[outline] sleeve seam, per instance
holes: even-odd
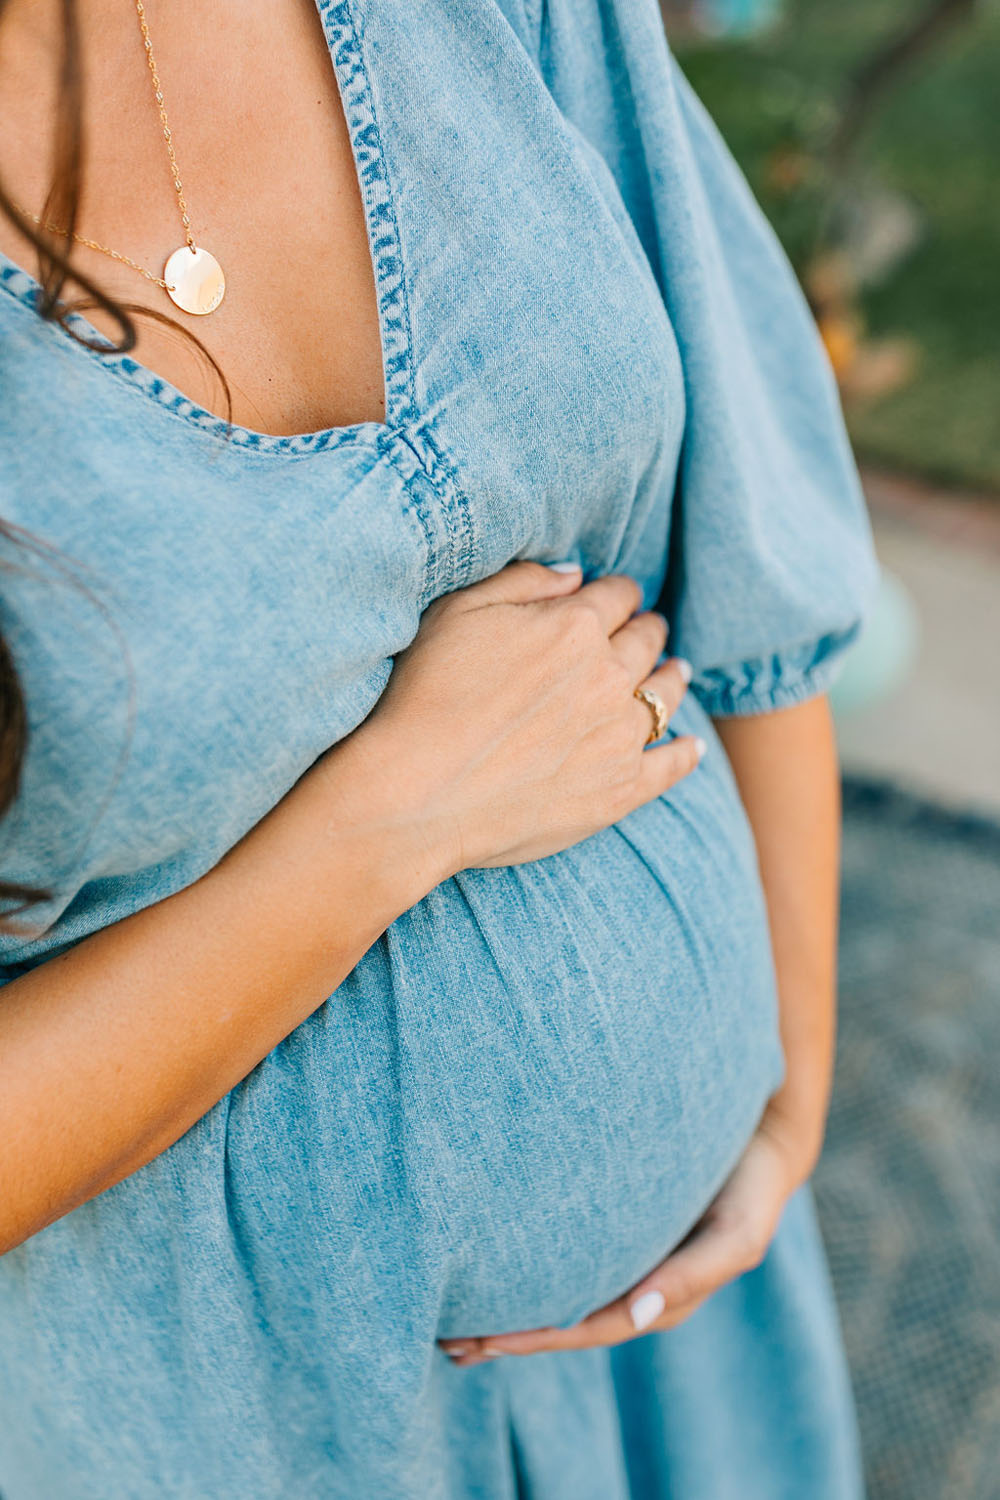
[[[822,694],[830,687],[842,664],[841,657],[828,658],[801,672],[765,688],[701,688],[696,680],[692,688],[709,717],[726,717],[749,716],[789,707]]]

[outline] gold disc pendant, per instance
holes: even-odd
[[[164,267],[163,278],[167,283],[168,294],[176,305],[189,314],[204,315],[213,312],[222,301],[225,291],[225,278],[220,264],[210,252],[197,246],[194,250],[185,244],[169,256]]]

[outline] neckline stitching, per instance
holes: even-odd
[[[356,423],[293,434],[265,433],[234,423],[230,429],[224,418],[199,405],[170,382],[128,354],[108,356],[81,344],[52,323],[62,349],[68,346],[89,361],[95,361],[176,418],[221,441],[223,447],[272,456],[303,456],[374,437],[384,437],[398,430],[415,413],[409,307],[400,236],[369,79],[351,6],[346,0],[316,0],[341,98],[363,201],[379,311],[379,331],[383,352],[386,404],[385,421]],[[44,292],[37,280],[0,250],[0,287],[36,316]],[[77,312],[68,313],[67,324],[86,337],[99,341],[106,337]]]
[[[343,106],[356,164],[359,188],[364,201],[366,225],[378,296],[380,336],[383,344],[386,405],[386,423],[373,425],[395,427],[415,418],[416,408],[413,383],[411,318],[400,229],[392,193],[371,80],[365,61],[359,30],[350,0],[316,0],[334,71],[340,85]]]

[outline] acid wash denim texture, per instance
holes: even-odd
[[[1,619],[27,690],[31,743],[22,788],[0,831],[4,876],[54,887],[31,936],[3,939],[4,981],[203,875],[334,742],[370,714],[428,602],[521,558],[581,560],[587,577],[623,570],[670,616],[672,650],[692,658],[697,677],[672,728],[709,739],[704,763],[678,787],[576,846],[524,866],[465,870],[392,923],[336,992],[171,1149],[0,1260],[0,1494],[16,1500],[859,1500],[856,1432],[837,1321],[808,1187],[792,1197],[769,1255],[677,1328],[618,1348],[452,1368],[435,1338],[573,1320],[627,1289],[686,1233],[730,1171],[785,1068],[753,842],[709,715],[765,712],[822,692],[864,615],[876,579],[870,538],[833,381],[798,284],[742,177],[669,52],[654,0],[317,0],[354,145],[376,277],[388,401],[386,421],[279,438],[225,425],[133,359],[88,352],[36,316],[37,282],[7,259],[0,266],[0,513],[53,543],[85,588],[69,584],[52,559],[6,551]]]

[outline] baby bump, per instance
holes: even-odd
[[[272,1412],[341,1412],[365,1432],[399,1418],[385,1391],[422,1391],[433,1338],[571,1321],[621,1293],[681,1239],[726,1176],[783,1072],[772,971],[752,843],[717,741],[702,766],[677,789],[575,847],[524,866],[465,871],[442,884],[390,926],[336,993],[171,1149],[0,1260],[0,1409],[15,1414],[25,1402],[72,1415],[66,1451],[113,1409],[127,1425],[139,1410],[157,1414],[143,1441],[152,1444],[203,1421],[206,1441],[236,1402],[250,1428],[279,1442]]]
[[[312,1133],[333,1199],[332,1214],[354,1223],[386,1279],[422,1274],[434,1282],[439,1332],[457,1334],[572,1320],[626,1289],[687,1232],[731,1168],[783,1071],[770,954],[751,840],[730,779],[716,759],[671,793],[570,849],[527,865],[465,871],[443,883],[390,927],[328,1004],[265,1063],[254,1087],[272,1095],[275,1118],[290,1087],[298,1099],[297,1129]]]

